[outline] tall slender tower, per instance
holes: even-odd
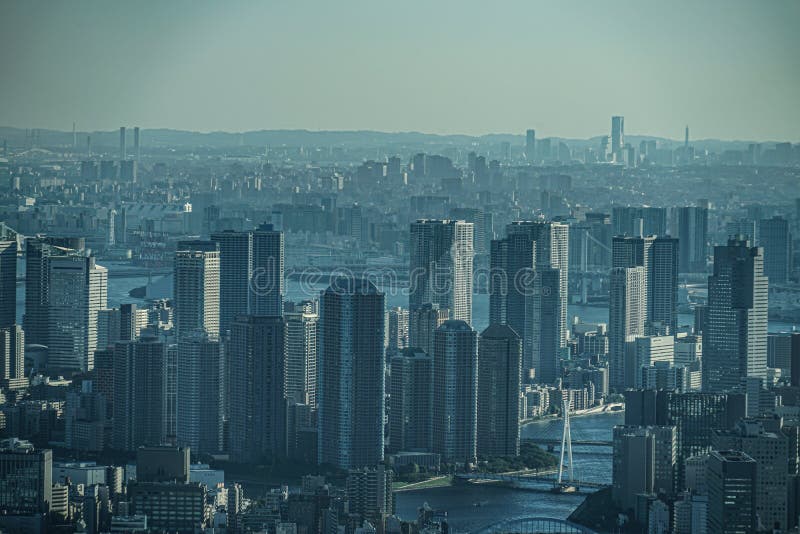
[[[442,308],[450,309],[450,318],[471,323],[472,311],[473,260],[474,256],[473,243],[474,224],[461,221],[421,219],[411,224],[411,253],[409,302],[411,312],[427,304],[437,304]]]
[[[758,243],[764,250],[764,274],[768,277],[770,284],[782,284],[786,282],[791,272],[791,266],[792,254],[791,249],[792,237],[789,231],[789,224],[787,220],[778,216],[768,219],[758,220]]]
[[[416,348],[402,349],[391,358],[391,369],[389,425],[389,450],[396,452],[414,450],[430,451],[432,447],[433,361],[432,357]]]
[[[139,162],[140,158],[140,129],[138,126],[134,128],[134,156],[136,161]]]
[[[491,242],[490,266],[492,275],[489,281],[490,305],[489,324],[504,324],[509,326],[521,337],[523,354],[523,374],[527,377],[530,370],[536,367],[534,352],[534,310],[536,263],[536,241],[527,233],[518,232]]]
[[[317,345],[319,316],[316,311],[309,309],[296,310],[284,314],[286,343],[286,397],[290,402],[305,403],[314,409],[317,403],[318,346]]]
[[[230,373],[229,412],[229,442],[230,454],[239,462],[259,462],[286,455],[286,431],[285,427],[286,407],[286,341],[284,320],[280,317],[261,317],[241,315],[233,322],[228,352]]]
[[[222,355],[222,346],[218,338],[199,331],[193,331],[182,336],[178,343],[177,362],[178,367],[176,395],[177,429],[178,445],[187,446],[201,454],[217,454],[223,449],[223,429],[225,361]]]
[[[480,457],[515,456],[519,454],[520,435],[519,431],[520,409],[519,394],[521,383],[521,339],[508,325],[490,325],[480,334],[478,364],[478,416],[477,421],[478,435],[477,450]]]
[[[550,221],[516,221],[506,226],[506,232],[509,237],[515,234],[525,234],[530,239],[536,242],[535,263],[537,269],[550,268],[559,270],[559,293],[560,303],[558,327],[559,347],[566,347],[568,335],[567,321],[569,254],[569,226],[563,223]]]
[[[220,304],[220,255],[217,243],[210,241],[184,241],[179,243],[175,256],[174,275],[175,326],[178,339],[195,331],[201,331],[211,336],[219,336]]]
[[[640,237],[616,236],[612,242],[612,265],[616,268],[644,267],[646,277],[644,291],[646,307],[647,332],[655,335],[674,334],[677,328],[678,266],[679,256],[678,239],[652,236]]]
[[[385,297],[369,280],[349,277],[336,278],[321,295],[320,308],[318,422],[318,458],[320,463],[329,463],[343,469],[372,466],[382,462],[384,457],[385,376],[384,341],[384,315]]]
[[[680,249],[680,262],[679,267],[681,273],[701,273],[706,272],[706,255],[708,236],[708,210],[704,207],[689,206],[677,208],[678,214],[678,234]]]
[[[535,130],[531,129],[526,130],[526,135],[525,156],[527,161],[531,162],[535,160],[536,138],[535,134]]]
[[[94,353],[97,348],[98,313],[107,307],[107,269],[95,263],[95,258],[76,254],[54,258],[49,261],[48,284],[48,367],[54,370],[90,372],[94,366]]]
[[[143,445],[162,445],[166,436],[168,416],[167,411],[167,346],[155,337],[144,337],[137,341],[120,341],[115,344],[112,357],[113,381],[113,416],[112,447],[117,450],[132,451]]]
[[[759,247],[751,247],[748,241],[732,237],[727,245],[714,247],[714,270],[708,281],[708,313],[704,332],[702,365],[703,391],[719,393],[739,388],[743,378],[752,377],[766,380],[768,291],[768,281],[763,272],[764,261],[763,250]]]
[[[0,235],[0,328],[6,328],[14,325],[16,321],[16,282],[17,260],[17,243],[16,239],[5,239]]]
[[[666,237],[657,237],[653,242],[650,252],[647,275],[648,323],[648,329],[653,335],[667,333],[674,336],[677,332],[678,320],[678,281],[679,259],[679,244],[678,239]]]
[[[127,160],[126,145],[126,127],[122,126],[119,131],[119,154],[120,160]]]
[[[632,349],[632,344],[636,337],[645,335],[645,327],[647,307],[646,288],[646,271],[644,267],[615,267],[611,270],[610,279],[609,326],[608,330],[609,344],[609,385],[619,391],[627,387],[633,387],[635,382]]]
[[[272,224],[262,224],[252,235],[252,256],[253,262],[251,283],[251,314],[263,316],[279,316],[283,314],[284,280],[284,236],[282,232],[273,229]]]
[[[465,321],[449,320],[436,330],[435,338],[434,361],[433,438],[434,452],[441,454],[443,461],[468,465],[477,462],[477,402],[478,372],[477,334]]]
[[[624,161],[623,156],[623,151],[625,142],[624,139],[624,117],[620,116],[612,116],[611,141],[611,152],[615,162],[620,163]]]
[[[440,308],[437,304],[431,304],[429,303],[409,312],[409,347],[419,349],[432,356],[434,349],[434,341],[436,329],[449,319],[449,310]]]
[[[252,233],[228,230],[211,234],[211,240],[218,244],[220,255],[220,330],[223,334],[230,329],[233,322],[238,315],[245,315],[249,313],[250,284],[252,272]]]
[[[52,258],[74,254],[84,247],[83,239],[76,239],[49,237],[31,238],[26,240],[26,265],[25,310],[23,325],[26,335],[26,343],[49,346],[49,280],[50,262]]]

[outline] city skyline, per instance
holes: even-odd
[[[216,2],[212,0],[27,2],[0,0],[0,124],[0,148],[0,532],[148,532],[252,534],[481,534],[554,532],[657,534],[800,533],[800,138],[799,0],[614,1],[501,0],[497,2]]]

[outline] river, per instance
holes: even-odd
[[[418,508],[427,503],[434,509],[447,512],[449,523],[454,532],[473,532],[503,519],[522,516],[565,518],[583,501],[584,496],[572,494],[555,494],[514,489],[487,484],[468,484],[456,486],[426,489],[396,493],[396,514],[404,520],[416,519]],[[575,477],[581,480],[611,484],[611,447],[600,447],[574,446],[574,457]],[[613,426],[623,423],[624,415],[619,413],[575,417],[570,421],[573,440],[611,440]],[[561,436],[562,420],[547,420],[528,423],[522,427],[522,437],[547,436]]]

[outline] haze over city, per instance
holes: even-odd
[[[604,534],[800,534],[800,85],[800,1],[544,1],[454,2],[100,1],[0,2],[0,534]]]
[[[473,135],[517,132],[533,126],[550,136],[585,139],[602,133],[609,115],[625,114],[629,133],[681,139],[685,123],[692,124],[695,139],[800,140],[800,107],[795,104],[800,73],[799,4],[792,1],[760,2],[598,2],[371,2],[348,0],[341,2],[31,2],[3,1],[0,22],[3,82],[0,88],[0,124],[7,126],[69,130],[75,120],[80,131],[113,130],[117,124],[135,122],[145,128],[240,131],[272,129],[413,131]]]

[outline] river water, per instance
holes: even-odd
[[[487,484],[466,484],[454,486],[401,492],[396,492],[396,514],[404,520],[416,519],[418,508],[426,503],[436,510],[447,512],[449,525],[456,532],[473,532],[504,519],[523,516],[566,518],[583,500],[585,496],[572,494],[556,494],[540,491],[528,491]],[[575,475],[576,479],[611,484],[611,447],[574,446],[573,450]],[[611,440],[613,426],[623,423],[624,417],[622,413],[575,416],[571,421],[572,440]],[[531,422],[522,427],[521,437],[560,437],[562,430],[562,420],[551,420]]]

